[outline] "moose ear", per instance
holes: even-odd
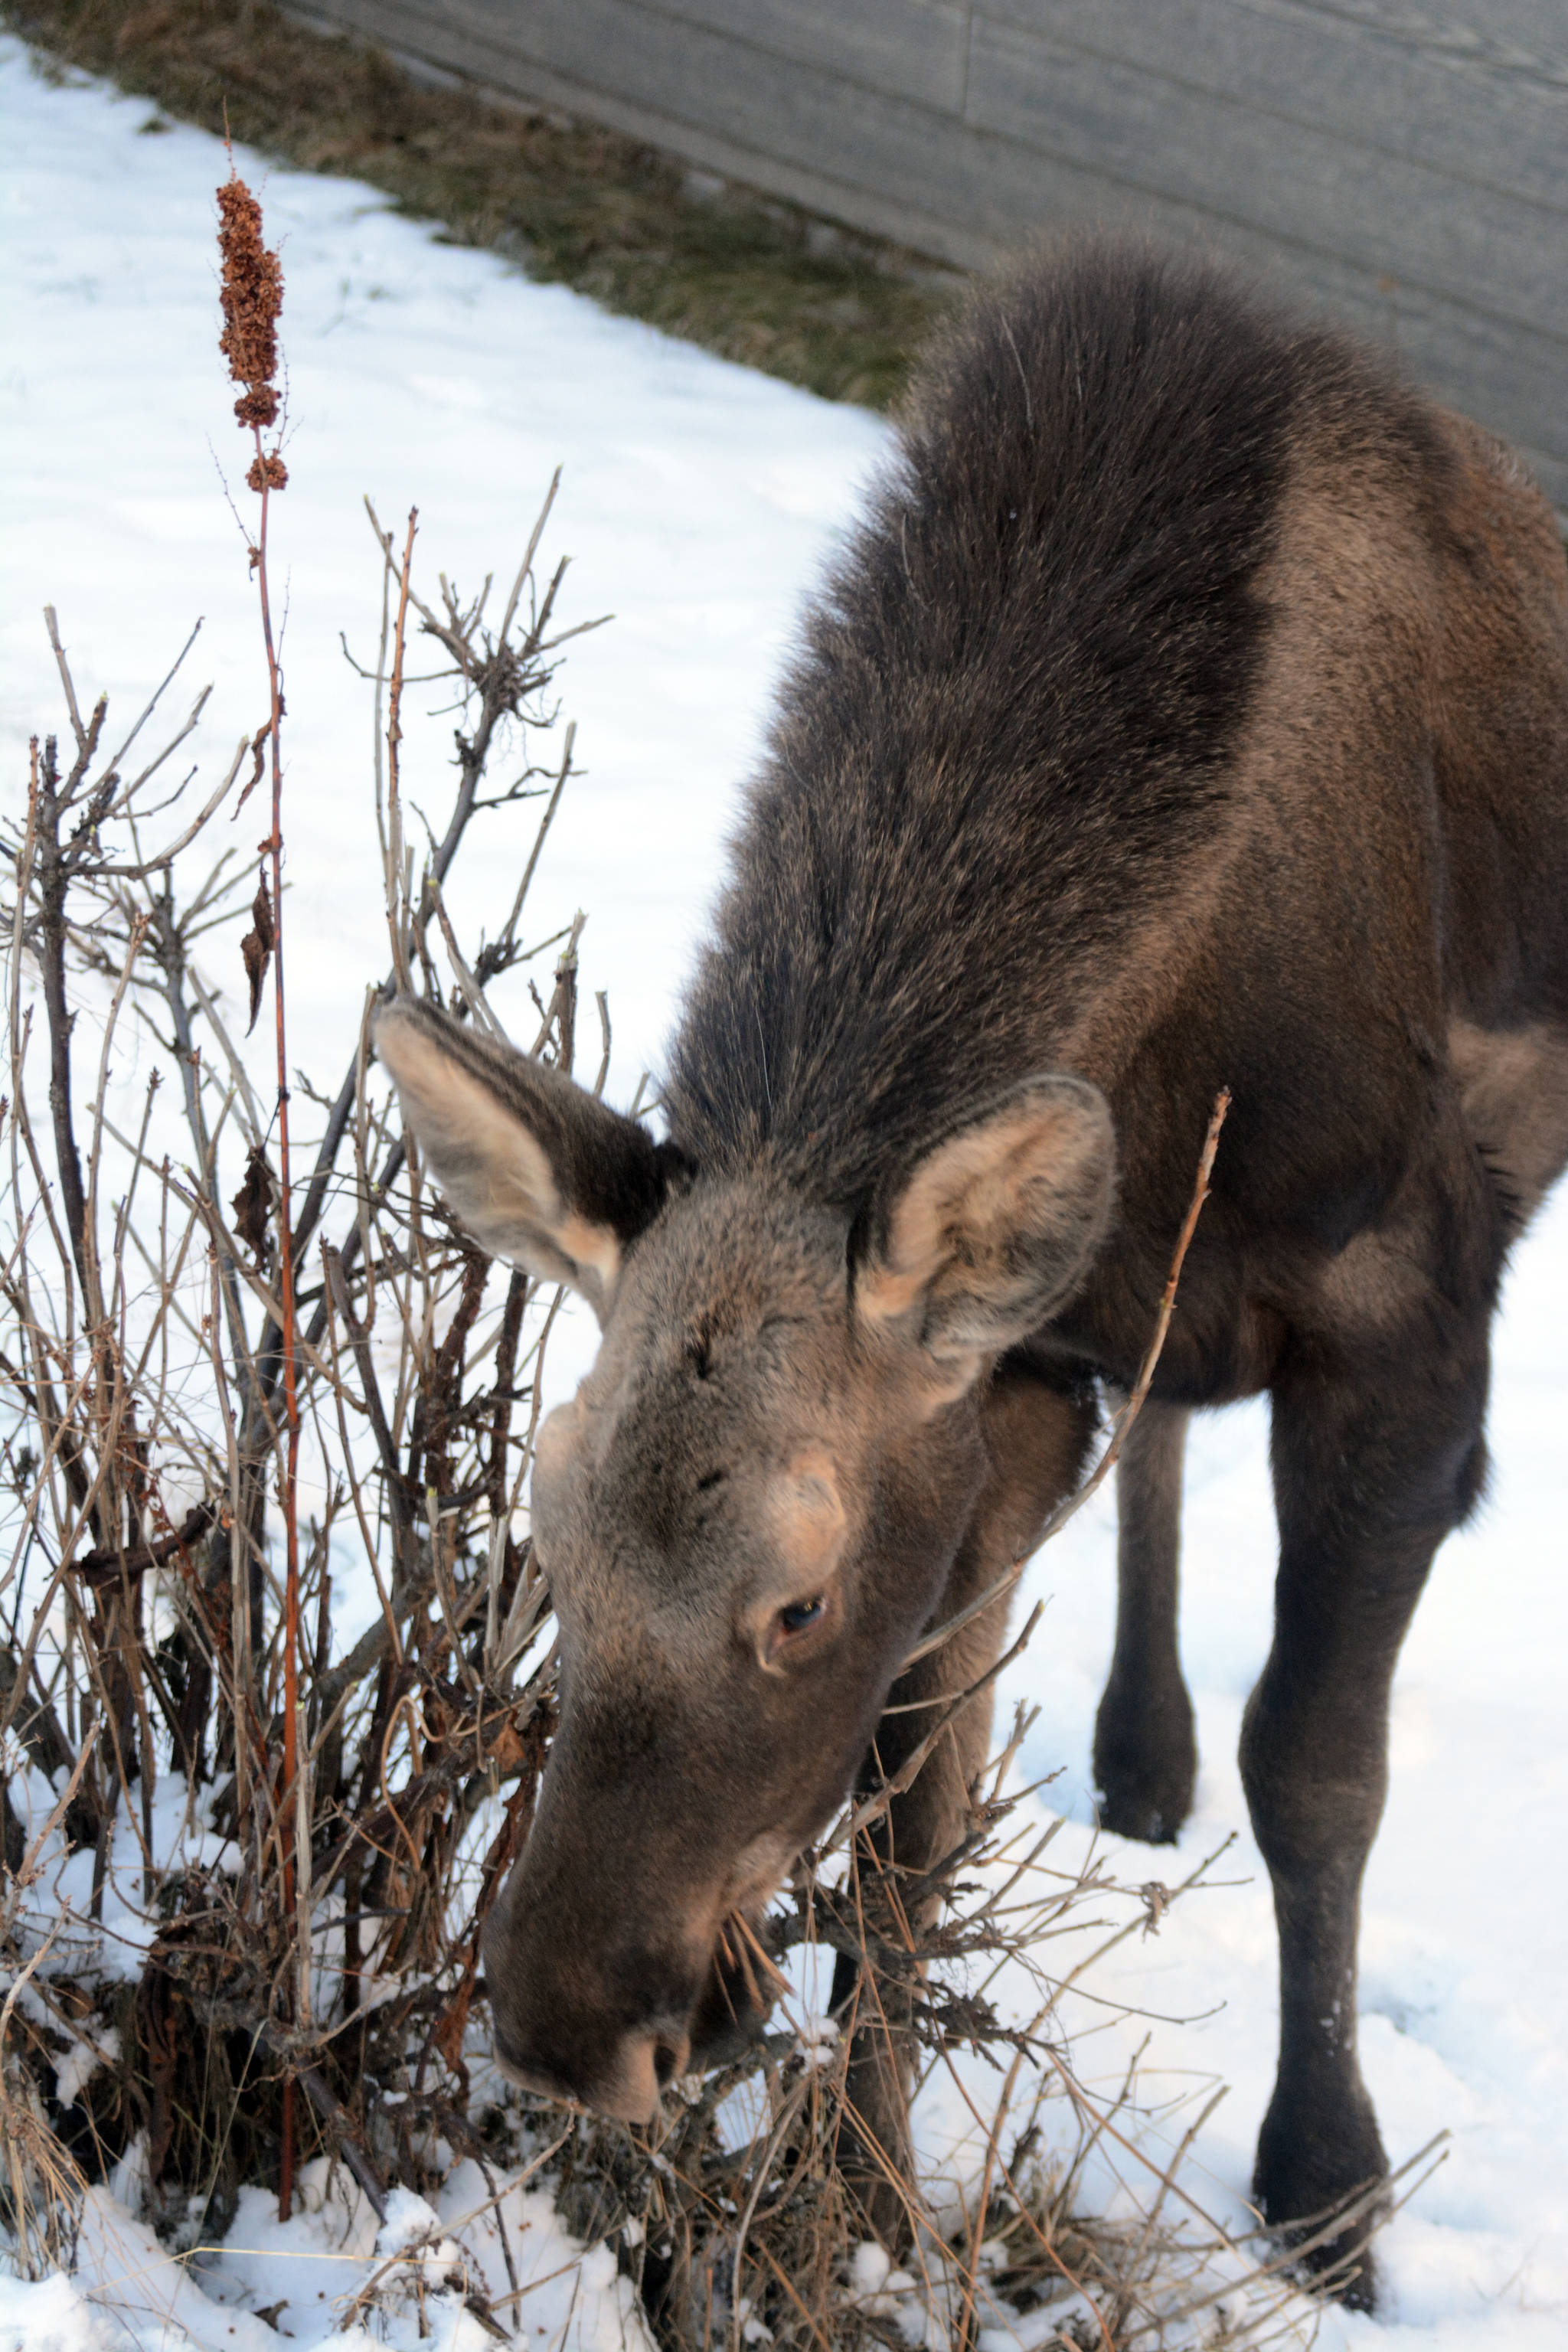
[[[378,1013],[372,1031],[377,1055],[396,1083],[405,1118],[437,1185],[462,1223],[487,1250],[580,1290],[603,1322],[612,1301],[625,1247],[655,1218],[666,1194],[666,1156],[640,1127],[605,1106],[563,1074],[478,1034],[420,1000],[400,996]]]
[[[966,1385],[987,1358],[1028,1337],[1075,1288],[1108,1228],[1114,1185],[1114,1134],[1108,1104],[1097,1087],[1079,1078],[1050,1074],[1029,1080],[932,1150],[915,1168],[882,1214],[855,1289],[858,1311],[874,1325],[906,1325],[912,1338]]]

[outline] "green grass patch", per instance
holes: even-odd
[[[384,190],[407,215],[437,222],[454,242],[498,250],[534,278],[567,284],[605,306],[831,398],[885,408],[902,390],[915,348],[952,301],[957,278],[897,247],[836,228],[797,209],[693,172],[677,159],[607,130],[492,101],[467,88],[428,88],[380,50],[307,27],[258,0],[3,0],[0,18],[48,58],[106,77],[171,117],[233,137],[295,167],[358,178]]]

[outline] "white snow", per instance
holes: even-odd
[[[101,2029],[95,2040],[76,2039],[56,2066],[55,2097],[62,2107],[73,2103],[100,2066],[119,2057],[121,2042],[117,2028]]]
[[[33,2284],[0,2273],[0,2352],[118,2352],[125,2338],[116,2322],[92,2301],[87,2283],[58,2273]]]
[[[573,648],[561,685],[588,774],[563,804],[537,898],[550,927],[585,907],[584,990],[608,987],[616,1030],[611,1097],[625,1100],[659,1050],[794,613],[885,439],[879,423],[710,359],[399,221],[374,192],[240,160],[284,243],[292,484],[275,511],[289,593],[287,815],[296,1057],[324,1085],[344,1066],[363,988],[385,961],[369,804],[369,701],[338,653],[339,628],[366,651],[380,608],[363,492],[391,524],[418,502],[424,560],[468,587],[514,562],[553,466],[565,473],[546,552],[572,551],[564,618],[617,617]],[[1446,1545],[1402,1664],[1394,1701],[1392,1798],[1366,1883],[1362,1990],[1363,2062],[1395,2162],[1447,2127],[1447,2161],[1381,2241],[1390,2308],[1381,2322],[1328,2315],[1321,2346],[1536,2352],[1568,2342],[1568,1932],[1563,1429],[1568,1428],[1568,1201],[1551,1207],[1517,1256],[1498,1337],[1491,1498],[1475,1526]],[[14,809],[25,786],[26,735],[62,718],[38,608],[53,601],[84,692],[106,688],[127,720],[200,613],[207,617],[191,675],[217,688],[198,743],[208,769],[263,715],[263,679],[242,542],[217,478],[244,473],[216,347],[213,191],[225,167],[217,142],[184,127],[143,136],[152,109],[89,85],[49,88],[0,41],[0,292],[8,335],[0,388],[7,465],[0,619],[0,790]],[[1273,1923],[1234,1762],[1241,1706],[1268,1646],[1272,1538],[1263,1410],[1247,1406],[1199,1426],[1189,1456],[1184,1639],[1204,1748],[1197,1811],[1176,1852],[1111,1848],[1120,1876],[1174,1882],[1234,1831],[1218,1880],[1104,1962],[1098,1990],[1151,2013],[1090,2034],[1088,2003],[1069,2018],[1085,2080],[1108,2087],[1146,2031],[1145,2095],[1230,2083],[1184,2178],[1237,2220],[1273,2061]],[[371,2341],[353,2297],[388,2263],[373,2299],[383,2340],[427,2340],[464,2351],[482,2336],[447,2277],[447,2240],[501,2292],[507,2273],[478,2213],[491,2193],[472,2166],[460,2167],[405,2256],[338,2183],[317,2182],[286,2230],[260,2190],[248,2194],[221,2256],[174,2258],[108,2189],[91,2193],[75,2282],[0,2280],[0,2352],[105,2352],[123,2345],[245,2352],[284,2336],[333,2350]],[[1063,1869],[1089,1845],[1089,1732],[1111,1642],[1111,1517],[1096,1505],[1029,1571],[1047,1616],[1001,1694],[1042,1706],[1020,1768],[1068,1811]],[[521,2263],[520,2341],[592,2351],[647,2340],[608,2249],[575,2255],[540,2189],[513,2188],[503,2200]],[[968,2125],[955,2092],[933,2082],[919,2118],[934,2165]],[[531,820],[496,821],[481,866],[515,871]],[[426,731],[411,796],[441,800],[439,729]],[[127,1914],[121,1966],[133,1969],[137,1927]]]

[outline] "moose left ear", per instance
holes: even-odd
[[[984,1360],[1030,1336],[1078,1285],[1108,1228],[1114,1187],[1114,1135],[1109,1107],[1098,1088],[1077,1077],[1049,1074],[1033,1078],[1000,1099],[989,1112],[937,1145],[916,1167],[884,1213],[855,1287],[858,1310],[868,1321],[888,1327],[906,1322],[911,1338],[954,1371],[976,1373]]]
[[[421,1000],[402,996],[384,1007],[373,1025],[375,1051],[397,1085],[405,1120],[439,1188],[462,1223],[486,1249],[581,1291],[603,1322],[611,1303],[625,1248],[657,1215],[665,1197],[668,1155],[635,1122],[613,1111],[563,1074],[478,1034]]]

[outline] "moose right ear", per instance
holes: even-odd
[[[396,1085],[405,1121],[440,1191],[458,1218],[486,1250],[580,1290],[603,1323],[611,1305],[626,1246],[656,1217],[666,1194],[668,1157],[639,1125],[610,1109],[563,1074],[478,1034],[422,1000],[399,996],[375,1016],[372,1032],[377,1055]]]
[[[1037,1330],[1080,1282],[1109,1225],[1114,1189],[1115,1141],[1110,1108],[1100,1089],[1079,1076],[1043,1072],[1017,1086],[926,1153],[884,1208],[855,1296],[867,1323],[906,1334],[948,1378],[967,1385],[987,1362]]]

